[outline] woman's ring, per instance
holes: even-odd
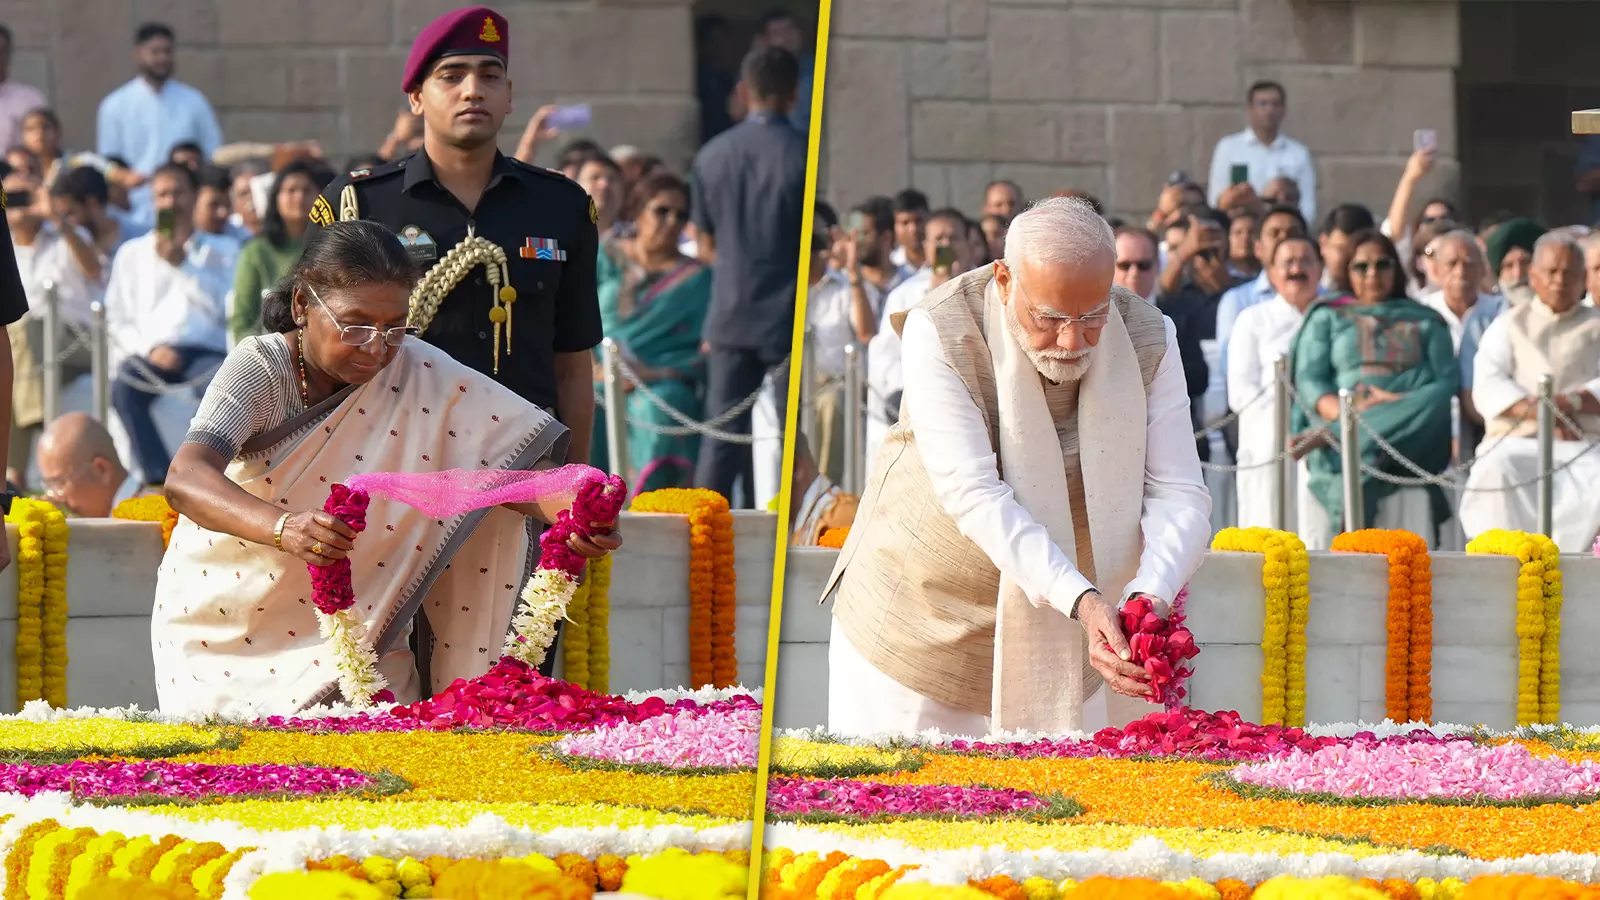
[[[323,544],[319,541],[313,544],[311,550],[314,555],[321,556],[323,555]]]

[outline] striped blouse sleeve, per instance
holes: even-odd
[[[203,445],[232,460],[249,439],[282,423],[288,416],[289,391],[291,379],[286,354],[273,353],[266,342],[280,340],[275,334],[242,341],[227,357],[210,384],[186,435],[185,442]]]

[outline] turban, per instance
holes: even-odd
[[[508,59],[508,27],[506,18],[486,7],[476,6],[456,10],[433,21],[419,33],[410,51],[403,73],[402,91],[408,93],[419,88],[426,77],[430,66],[441,58],[460,55],[486,55],[496,57],[503,63]]]
[[[1535,242],[1548,230],[1534,220],[1525,218],[1509,219],[1495,227],[1485,240],[1486,252],[1491,271],[1498,274],[1504,257],[1514,248],[1521,248],[1531,253]]]

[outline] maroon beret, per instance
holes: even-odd
[[[505,17],[486,7],[476,6],[456,10],[436,19],[420,32],[413,44],[404,69],[402,89],[406,94],[420,87],[433,63],[444,57],[460,55],[487,55],[497,57],[504,63],[508,57],[508,26]]]

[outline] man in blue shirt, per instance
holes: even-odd
[[[222,143],[222,134],[215,113],[202,91],[174,79],[174,34],[171,28],[158,22],[141,25],[135,36],[136,77],[107,95],[99,106],[97,121],[97,148],[100,156],[124,158],[135,171],[147,176],[168,162],[172,149],[188,141],[198,145],[208,159]],[[130,200],[135,218],[149,218],[152,208],[148,185],[131,193]]]
[[[800,69],[796,56],[782,47],[770,46],[752,52],[743,60],[740,90],[750,114],[739,124],[710,141],[695,158],[691,174],[691,205],[701,259],[713,268],[712,300],[703,329],[707,374],[706,419],[716,418],[761,388],[765,375],[788,355],[792,346],[803,211],[812,200],[805,192],[807,145],[805,135],[790,122]],[[754,470],[751,446],[705,439],[696,471],[696,484],[731,497],[736,480],[744,485],[746,506],[754,502]],[[726,432],[749,433],[751,414],[747,411],[721,426]],[[779,398],[779,421],[785,415]]]

